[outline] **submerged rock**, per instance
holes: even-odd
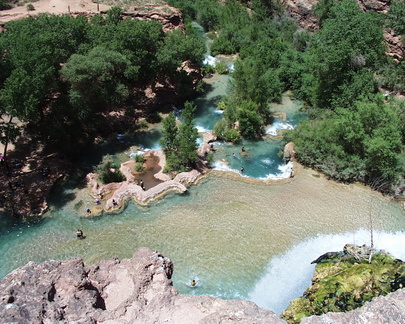
[[[405,263],[384,252],[375,252],[367,246],[346,245],[343,252],[330,252],[323,255],[311,263],[317,263],[315,273],[312,279],[313,284],[305,291],[303,296],[292,301],[287,309],[283,312],[282,317],[290,323],[298,323],[305,317],[312,315],[321,315],[330,312],[345,312],[353,310],[362,306],[367,302],[378,296],[384,296],[405,286]]]

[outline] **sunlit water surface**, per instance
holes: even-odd
[[[341,250],[346,243],[370,244],[370,225],[372,220],[376,247],[386,249],[396,257],[405,259],[405,215],[400,205],[364,186],[339,184],[329,181],[312,170],[294,166],[296,174],[292,181],[284,179],[276,183],[269,179],[288,178],[291,165],[285,165],[278,155],[280,148],[279,130],[292,128],[306,115],[299,110],[300,104],[285,94],[281,105],[272,104],[271,112],[283,111],[288,116],[286,120],[278,119],[266,128],[267,135],[263,141],[252,142],[246,141],[238,145],[215,142],[214,171],[191,187],[186,194],[172,193],[144,208],[129,201],[123,213],[91,219],[80,218],[86,208],[95,205],[86,188],[78,189],[58,188],[52,195],[50,210],[42,221],[25,224],[13,224],[5,215],[0,215],[0,277],[29,261],[40,262],[53,259],[61,260],[80,256],[88,266],[102,259],[131,257],[138,248],[145,247],[157,250],[174,261],[173,283],[180,293],[200,295],[207,294],[227,299],[241,299],[252,300],[262,307],[281,313],[292,299],[300,296],[310,283],[314,268],[310,262],[325,252]],[[102,154],[110,153],[118,163],[146,149],[159,149],[160,132],[158,128],[148,133],[144,132],[133,135],[118,134],[112,143],[100,147],[97,152],[82,161],[87,165],[97,165]],[[206,95],[196,100],[197,110],[196,123],[200,132],[211,130],[222,113],[216,109],[218,103],[228,90],[228,76],[216,76],[207,81],[210,86]],[[79,241],[74,234],[80,227],[87,238]],[[193,278],[199,283],[196,288],[188,287]],[[245,146],[246,154],[241,154],[241,145]]]
[[[306,286],[310,283],[313,267],[310,262],[324,252],[342,249],[345,243],[368,244],[370,219],[373,219],[375,244],[377,248],[386,248],[400,258],[404,258],[405,216],[399,205],[363,186],[336,184],[308,169],[299,168],[293,181],[280,184],[272,184],[261,182],[241,181],[235,173],[214,172],[194,186],[185,195],[171,194],[147,207],[140,207],[130,202],[122,214],[106,215],[96,219],[85,219],[77,217],[85,207],[94,204],[86,189],[62,190],[54,194],[53,206],[46,219],[37,224],[14,226],[3,226],[0,238],[1,276],[31,260],[37,262],[53,259],[63,260],[73,257],[81,257],[89,265],[100,260],[114,257],[129,258],[140,247],[145,246],[162,253],[174,261],[174,286],[183,294],[207,294],[227,299],[245,299],[252,300],[261,306],[280,313],[287,305],[290,299],[301,295]],[[74,236],[77,228],[82,228],[86,236],[86,240],[79,240]],[[187,285],[196,277],[199,282],[198,288],[191,288]]]

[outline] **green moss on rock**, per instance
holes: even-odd
[[[362,306],[365,302],[370,300],[375,297],[385,295],[405,286],[405,263],[400,260],[396,259],[384,252],[375,252],[365,246],[357,247],[353,245],[346,245],[343,252],[331,252],[327,253],[317,259],[312,263],[317,263],[315,273],[312,279],[313,284],[304,292],[303,296],[292,301],[289,306],[282,314],[282,318],[290,323],[299,323],[303,317],[314,315],[321,315],[328,312],[342,312],[349,311]]]

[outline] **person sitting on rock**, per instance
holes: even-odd
[[[112,201],[113,206],[116,207],[118,204],[115,200],[114,198]]]

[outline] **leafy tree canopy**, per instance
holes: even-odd
[[[343,93],[348,87],[351,94],[357,94],[357,98],[368,93],[372,93],[376,91],[372,75],[364,70],[376,66],[382,61],[384,51],[382,30],[379,21],[371,14],[362,12],[357,2],[353,0],[344,0],[334,4],[329,11],[329,17],[323,22],[323,28],[316,33],[312,39],[310,54],[307,61],[309,71],[314,77],[313,94],[308,93],[307,99],[317,107],[332,108],[336,99],[341,104],[345,99],[344,106],[348,106],[353,101],[353,97],[347,98]]]
[[[296,130],[287,136],[287,140],[293,140],[298,159],[306,164],[319,169],[332,178],[344,181],[361,181],[370,183],[376,179],[384,179],[387,184],[391,184],[399,178],[405,171],[398,158],[403,148],[402,136],[403,128],[393,105],[386,104],[381,97],[376,97],[371,100],[365,99],[358,101],[349,109],[342,108],[336,109],[335,113],[327,118],[306,121],[301,123]]]
[[[194,123],[194,117],[196,108],[197,107],[190,102],[186,102],[181,115],[182,124],[177,128],[175,116],[171,112],[163,121],[163,133],[160,143],[166,156],[166,171],[182,172],[193,166],[194,163],[198,161],[198,157],[196,151],[198,147],[197,143],[198,133]]]
[[[390,8],[387,15],[388,17],[388,25],[401,35],[405,35],[405,2],[401,0],[395,0],[397,1],[392,1]]]

